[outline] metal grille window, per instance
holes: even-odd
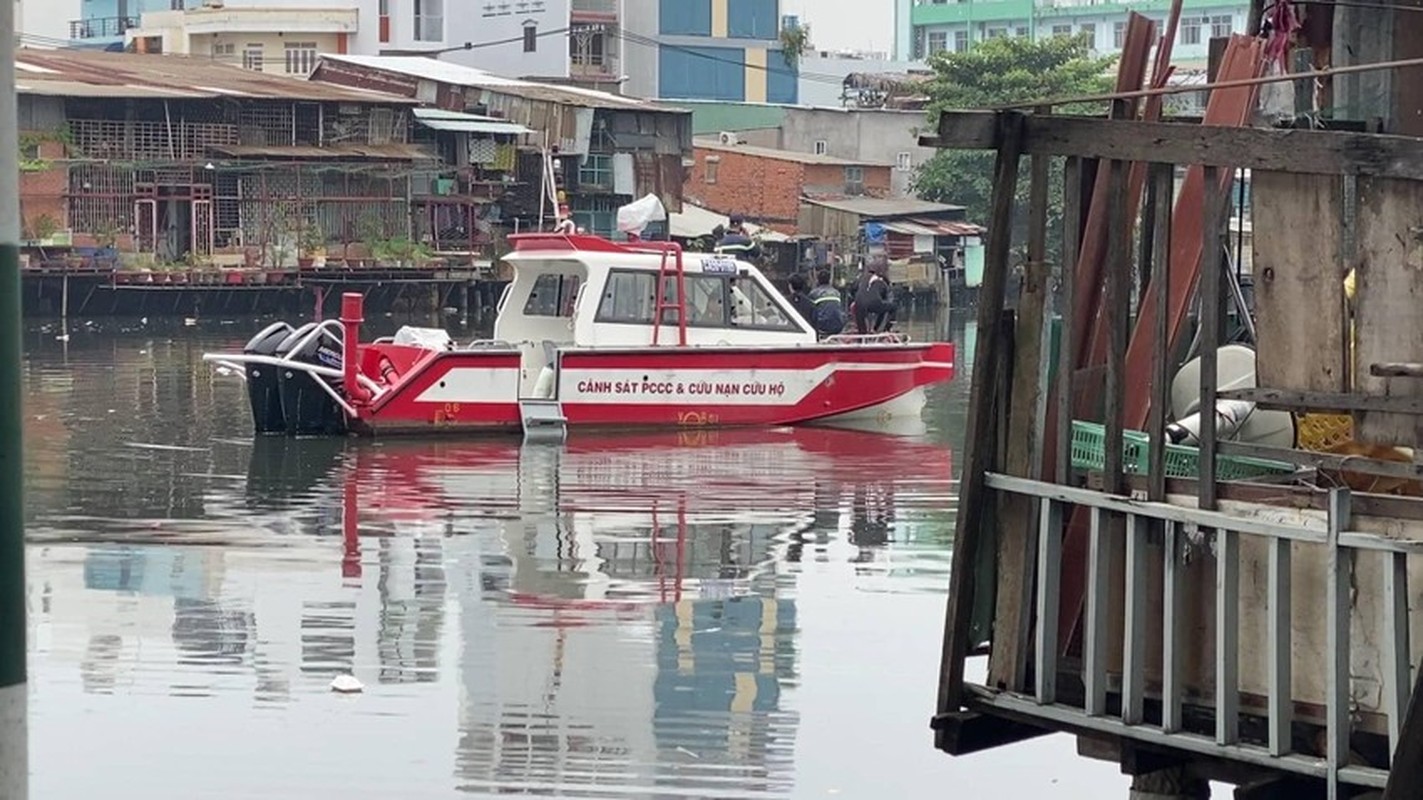
[[[1113,30],[1113,44],[1114,48],[1119,49],[1124,48],[1126,24],[1125,22],[1115,22]]]
[[[719,167],[720,161],[719,157],[708,157],[706,161],[704,174],[706,184],[716,184],[719,176]]]
[[[1051,29],[1051,35],[1055,37],[1071,37],[1071,24],[1054,24]]]
[[[954,46],[953,48],[955,52],[966,52],[969,48],[969,32],[966,30],[960,30],[955,32],[954,37]]]
[[[315,68],[317,57],[317,45],[313,42],[293,42],[284,44],[285,58],[285,70],[287,74],[304,76],[310,74]]]
[[[533,22],[525,22],[523,29],[523,51],[527,53],[536,52],[537,48],[538,34],[537,24]]]
[[[928,34],[928,54],[931,55],[947,50],[947,32],[941,31],[935,31]]]
[[[264,66],[264,48],[262,44],[258,43],[249,43],[244,47],[242,57],[242,66],[246,69],[256,71],[262,71]]]
[[[913,167],[913,157],[911,152],[899,152],[896,158],[896,169],[903,172],[911,171]]]
[[[1210,21],[1212,38],[1221,38],[1228,37],[1232,34],[1233,28],[1233,17],[1229,15],[1222,15],[1218,16],[1211,16]]]

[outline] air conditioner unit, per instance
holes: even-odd
[[[734,146],[740,144],[739,136],[733,132],[721,132],[719,135],[720,144],[727,146]]]

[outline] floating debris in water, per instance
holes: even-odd
[[[352,675],[340,675],[333,680],[330,686],[332,691],[345,694],[359,693],[363,692],[364,687],[362,683]]]
[[[138,449],[169,451],[192,452],[207,452],[207,448],[193,447],[152,443],[128,442],[125,446]]]

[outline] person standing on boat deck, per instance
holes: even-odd
[[[812,313],[808,319],[821,337],[831,336],[842,333],[845,327],[846,319],[841,293],[832,285],[832,275],[828,269],[820,269],[817,274],[817,286],[808,294],[812,305]]]
[[[759,258],[760,254],[759,248],[746,231],[743,218],[737,214],[730,218],[730,226],[718,241],[715,248],[716,253],[730,255],[743,261],[753,261]]]
[[[893,321],[893,313],[895,309],[888,280],[882,273],[882,268],[868,268],[862,276],[853,304],[853,310],[857,331],[861,334],[880,333],[888,330]]]
[[[808,287],[805,278],[799,274],[795,274],[789,280],[790,290],[789,299],[793,307],[807,323],[814,324],[813,319],[815,311],[814,301],[807,292]]]

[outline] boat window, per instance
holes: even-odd
[[[612,270],[610,274],[600,304],[597,321],[636,324],[651,324],[653,317],[653,298],[656,293],[658,273],[647,271]],[[688,274],[683,277],[688,325],[694,327],[728,327],[727,283],[724,277]],[[664,292],[664,301],[670,304],[676,301],[676,280],[668,280]],[[673,325],[677,323],[675,311],[663,310],[663,323]]]
[[[537,275],[523,312],[527,316],[572,317],[580,281],[580,276],[551,273]]]
[[[597,317],[599,322],[632,323],[652,323],[655,291],[655,277],[654,273],[623,270],[611,270],[605,286]]]
[[[731,324],[737,327],[776,330],[800,330],[800,326],[793,322],[771,295],[747,273],[743,272],[738,276],[728,278],[730,296]]]

